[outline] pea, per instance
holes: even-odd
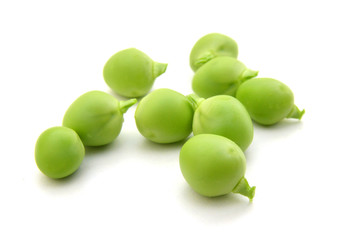
[[[253,140],[253,126],[252,121],[246,109],[238,100],[231,96],[225,95],[220,95],[208,98],[209,99],[196,99],[196,95],[191,96],[198,102],[198,106],[195,111],[193,121],[193,131],[194,135],[205,134],[214,134],[223,136],[235,142],[243,151],[246,150]]]
[[[53,127],[44,131],[39,137],[36,143],[35,148],[35,160],[38,167],[42,173],[51,178],[62,178],[70,175],[78,169],[82,162],[85,154],[85,150],[82,142],[76,132],[71,129],[64,127]]]
[[[193,47],[190,54],[190,65],[194,72],[203,65],[212,59],[219,56],[229,56],[237,59],[238,53],[238,47],[236,42],[231,38],[225,35],[217,33],[212,33],[204,36],[197,41]]]
[[[271,125],[276,123],[280,121],[285,118],[294,118],[300,120],[305,112],[305,110],[300,111],[296,105],[294,105],[294,97],[293,93],[289,87],[283,83],[277,80],[270,78],[255,78],[244,83],[240,86],[238,90],[236,95],[237,99],[243,103],[250,115],[253,120],[258,123],[264,125]]]
[[[206,98],[217,95],[229,95],[234,96],[240,84],[245,81],[254,77],[258,75],[258,71],[250,70],[242,63],[233,57],[224,57],[218,57],[210,61],[197,70],[194,75],[192,82],[192,87],[194,92],[198,95],[202,97]]]
[[[180,152],[179,161],[181,171],[185,179],[192,189],[203,196],[212,197],[225,195],[231,192],[238,193],[248,197],[251,201],[253,199],[255,192],[255,187],[250,187],[244,176],[246,169],[246,160],[244,155],[240,148],[232,141],[224,137],[212,134],[200,134],[189,139],[183,146]]]
[[[77,132],[85,146],[99,146],[107,144],[113,141],[119,134],[121,130],[123,121],[123,114],[133,105],[138,101],[136,99],[132,99],[125,101],[119,101],[111,95],[101,91],[91,91],[82,95],[73,102],[67,110],[64,116],[63,122],[63,126],[71,128]]]
[[[148,56],[144,53],[134,48],[130,48],[118,52],[111,57],[106,63],[103,70],[103,75],[104,79],[107,84],[112,90],[120,95],[127,97],[140,97],[146,95],[150,90],[156,78],[165,72],[167,67],[167,64],[155,62]]]
[[[158,143],[171,143],[183,140],[189,136],[192,130],[192,122],[194,110],[192,104],[184,95],[172,90],[163,88],[161,89],[157,89],[146,96],[141,100],[136,109],[135,118],[137,128],[143,136],[151,141]]]

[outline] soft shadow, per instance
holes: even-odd
[[[263,132],[263,134],[270,135],[275,139],[276,138],[283,138],[286,136],[292,135],[294,132],[299,131],[304,127],[304,123],[301,121],[293,119],[285,119],[273,125],[269,126],[262,125],[255,122],[253,123],[255,132],[258,136],[258,134]]]
[[[190,137],[190,136],[185,139],[178,142],[172,143],[162,144],[153,142],[147,139],[144,139],[139,146],[143,151],[150,151],[159,152],[163,152],[167,150],[176,150],[174,149],[180,150],[181,148]]]
[[[107,92],[112,95],[118,100],[121,101],[125,101],[133,98],[137,99],[137,103],[136,104],[138,104],[138,102],[145,96],[137,97],[126,97],[118,94],[111,89],[110,88]],[[150,92],[146,94],[148,94],[151,92],[149,91]]]
[[[84,179],[88,172],[92,170],[94,164],[101,164],[92,160],[99,159],[94,156],[101,155],[107,152],[111,151],[115,151],[116,148],[118,148],[121,141],[115,141],[103,146],[94,147],[86,146],[85,149],[85,156],[81,165],[78,170],[77,170],[72,174],[66,177],[59,179],[53,179],[48,177],[43,174],[39,174],[38,181],[41,186],[45,188],[63,188],[67,189],[74,185],[78,185],[82,182],[85,182]]]
[[[198,215],[202,219],[207,222],[215,224],[221,221],[226,222],[235,220],[247,213],[253,206],[253,202],[247,198],[238,194],[231,193],[226,195],[215,197],[204,197],[192,190],[186,183],[181,192],[182,203],[188,211],[190,211],[192,215]]]
[[[58,179],[53,179],[48,177],[41,173],[36,177],[38,178],[37,180],[38,184],[42,187],[49,190],[59,188],[68,188],[72,186],[72,185],[79,184],[79,180],[82,178],[83,174],[83,169],[81,169],[82,167],[79,168],[79,169],[72,174],[66,177]]]
[[[251,162],[251,159],[254,159],[254,155],[256,152],[256,148],[255,150],[256,146],[255,148],[256,145],[252,143],[244,152],[245,157],[247,162]]]
[[[101,146],[86,146],[85,148],[85,152],[86,156],[90,156],[101,153],[102,152],[108,151],[117,148],[118,144],[116,140],[114,140],[114,141],[108,144]]]
[[[254,127],[256,127],[262,129],[286,129],[297,128],[303,126],[303,121],[296,119],[288,119],[286,118],[275,124],[271,125],[263,125],[253,121]]]

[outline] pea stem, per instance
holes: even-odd
[[[153,68],[152,73],[153,71],[153,76],[154,80],[156,78],[165,72],[167,68],[168,64],[164,63],[154,62],[153,64]]]
[[[127,112],[127,110],[137,102],[137,99],[133,98],[135,99],[131,99],[124,101],[120,101],[119,104],[119,108],[121,113],[123,114]]]
[[[246,178],[244,176],[238,183],[232,191],[234,193],[238,193],[245,196],[249,198],[249,199],[251,202],[254,197],[255,193],[255,186],[251,187],[250,187],[248,182]]]
[[[209,51],[207,52],[198,58],[196,62],[195,61],[195,65],[199,67],[211,60],[216,57],[216,56],[213,51]],[[199,64],[200,66],[198,66]]]
[[[289,114],[288,114],[286,118],[292,118],[301,120],[301,119],[305,112],[305,110],[304,108],[301,112],[299,109],[295,104],[292,109]]]
[[[259,72],[260,71],[250,70],[252,69],[247,69],[245,70],[244,70],[240,77],[241,82],[245,82],[245,81],[257,76]]]
[[[197,95],[193,93],[194,94],[190,94],[186,96],[187,99],[191,104],[192,105],[194,112],[198,107],[205,99],[200,97]]]

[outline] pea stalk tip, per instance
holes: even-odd
[[[126,113],[128,109],[132,106],[137,103],[137,99],[133,98],[134,99],[130,99],[125,101],[120,101],[119,104],[119,108],[121,113]]]
[[[305,109],[301,110],[299,110],[299,109],[295,104],[292,109],[289,114],[288,114],[286,118],[292,118],[296,119],[301,120],[301,119],[305,113]]]
[[[153,78],[156,78],[161,75],[166,71],[168,65],[169,64],[165,63],[154,62],[153,65]]]
[[[255,186],[251,187],[250,186],[246,178],[244,176],[238,183],[232,191],[234,193],[238,193],[249,198],[250,203],[251,202],[255,195],[255,191],[256,187]]]
[[[216,57],[216,55],[213,51],[209,51],[207,52],[201,56],[196,60],[195,65],[199,67]]]
[[[244,70],[240,77],[241,82],[243,82],[252,78],[256,77],[258,75],[259,71],[249,69],[245,69],[247,70]]]
[[[194,93],[187,95],[186,97],[189,102],[190,102],[192,106],[194,111],[198,108],[198,107],[205,99],[200,97]]]

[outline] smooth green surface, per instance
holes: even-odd
[[[255,122],[265,125],[271,125],[276,123],[280,121],[285,118],[292,118],[301,119],[301,118],[305,111],[300,111],[294,104],[294,98],[293,94],[291,90],[288,86],[281,82],[277,80],[270,78],[256,78],[248,81],[242,84],[239,88],[236,95],[237,99],[245,106],[249,113],[251,117]]]
[[[207,133],[220,135],[230,139],[240,146],[243,151],[246,150],[253,140],[253,126],[252,121],[247,111],[244,107],[238,100],[231,96],[225,95],[218,95],[201,101],[194,114],[193,123],[193,131],[194,135],[203,134]]]
[[[137,101],[134,99],[119,102],[118,100],[111,95],[101,91],[91,91],[82,95],[73,102],[65,113],[63,121],[63,126],[65,126],[74,129],[79,135],[85,146],[99,146],[107,144],[113,141],[119,134],[121,130],[123,121],[123,114],[127,111],[130,106],[134,105]]]
[[[255,187],[250,188],[244,176],[246,168],[246,159],[241,149],[233,141],[221,136],[210,134],[202,134],[190,138],[183,146],[181,150],[179,159],[180,163],[180,168],[185,179],[192,188],[201,195],[212,197],[223,195],[233,192],[239,193],[246,196],[250,199],[254,198]]]
[[[134,48],[130,48],[118,52],[111,57],[106,63],[103,70],[103,75],[104,79],[107,84],[112,90],[120,95],[127,97],[140,97],[146,95],[150,90],[156,78],[165,72],[167,67],[167,64],[155,62],[148,56],[144,53]]]
[[[157,89],[143,98],[138,105],[135,114],[136,125],[139,131],[143,136],[152,141],[158,143],[171,143],[183,140],[189,136],[192,130],[192,120],[194,111],[192,105],[185,96],[175,91],[168,89]]]
[[[44,131],[39,137],[36,143],[35,148],[35,160],[38,167],[45,175],[51,178],[62,178],[70,175],[78,169],[82,162],[85,154],[85,150],[81,140],[75,131],[71,129],[64,127],[53,127]]]
[[[249,69],[241,62],[234,58],[225,56],[223,57],[218,57],[210,61],[198,69],[195,73],[193,77],[192,84],[192,88],[195,93],[201,97],[206,98],[217,95],[229,95],[234,96],[240,84],[245,81],[253,77],[257,76],[258,72]]]
[[[195,71],[203,65],[213,59],[219,56],[228,56],[232,57],[237,58],[238,54],[238,47],[236,42],[231,38],[225,35],[217,33],[211,33],[204,36],[197,41],[193,47],[190,54],[190,65],[193,71]]]

